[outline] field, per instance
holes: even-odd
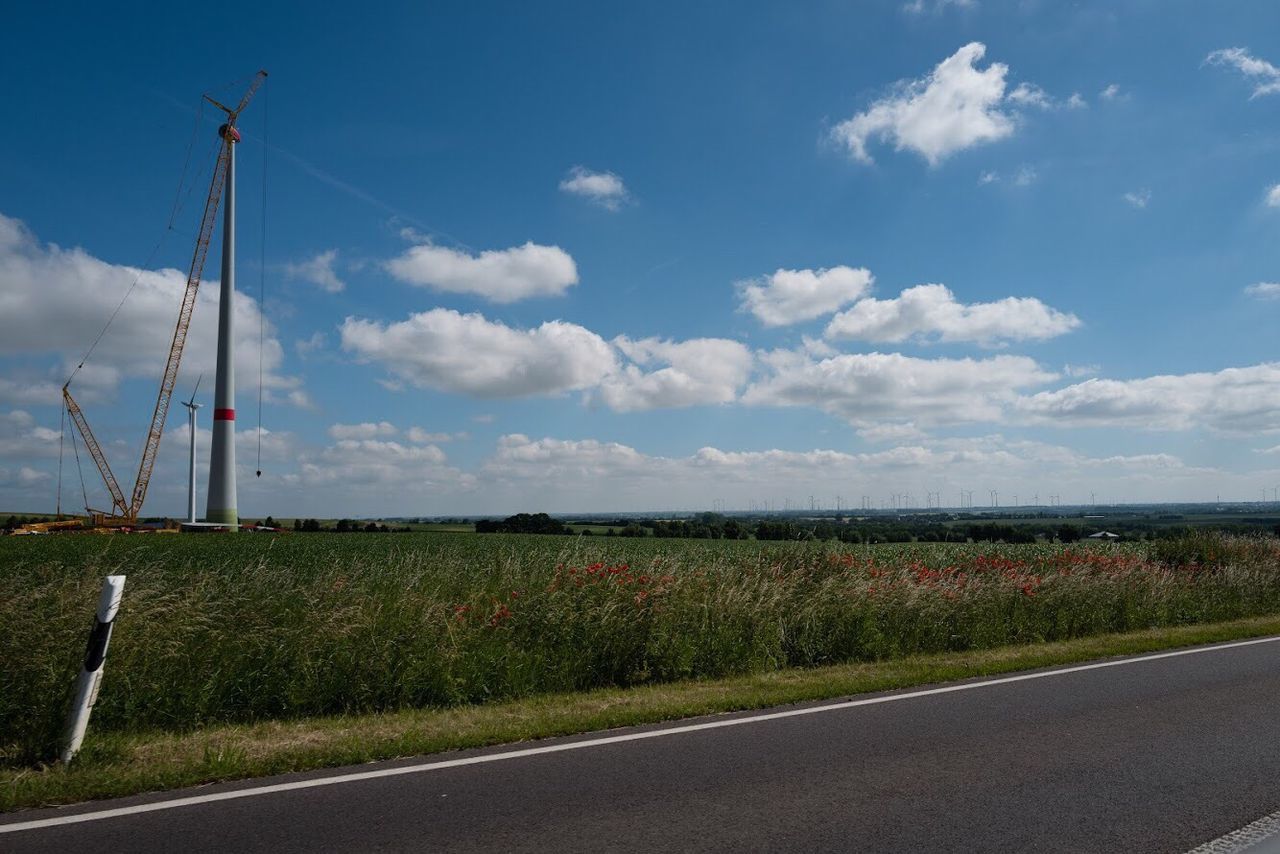
[[[401,534],[169,537],[50,536],[0,539],[0,767],[34,767],[53,755],[102,575],[125,572],[129,579],[91,732],[187,731],[223,723],[284,720],[316,715],[462,706],[556,692],[628,686],[1082,637],[1104,633],[1280,613],[1280,542],[1273,538],[1226,538],[1209,534],[1147,544],[1098,546],[939,544],[885,546],[413,533]]]

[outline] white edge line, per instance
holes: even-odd
[[[188,806],[367,780],[433,771],[674,735],[802,716],[990,687],[1037,679],[1055,677],[1086,671],[1141,663],[1174,657],[1211,652],[1280,641],[1280,636],[1268,637],[1105,661],[932,688],[775,712],[624,734],[482,755],[351,773],[185,797],[123,807],[0,825],[1,834],[100,820]]]

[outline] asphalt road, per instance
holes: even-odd
[[[1184,852],[1280,809],[1280,642],[1267,642],[792,716],[207,803],[0,834],[0,851],[542,851],[955,851]],[[506,747],[77,806],[0,817],[0,831],[7,824],[373,770],[512,752]],[[596,740],[589,735],[518,746],[545,747]],[[680,722],[685,725],[759,716],[752,713]],[[609,732],[610,736],[671,729],[666,725]]]

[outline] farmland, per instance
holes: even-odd
[[[129,579],[93,724],[94,732],[184,731],[224,723],[290,719],[319,715],[480,704],[554,692],[628,686],[1082,637],[1101,633],[1224,620],[1280,612],[1280,542],[1273,538],[1234,538],[1208,534],[1151,543],[1097,546],[956,544],[851,545],[416,533],[406,534],[192,537],[36,537],[0,539],[0,762],[11,768],[31,766],[51,757],[102,575],[125,572]]]

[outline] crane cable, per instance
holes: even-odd
[[[75,430],[71,434],[72,438],[73,450],[75,454],[77,469],[82,488],[82,493],[86,513],[90,513],[87,495],[87,490],[78,452],[78,445],[75,435]]]
[[[260,241],[260,289],[258,305],[259,317],[259,359],[257,433],[257,456],[256,475],[259,479],[262,474],[262,448],[263,428],[262,421],[264,376],[265,306],[265,252],[267,233],[267,169],[269,90],[270,85],[269,80],[264,81],[263,98],[262,190],[261,194]]]
[[[198,132],[203,111],[203,101],[197,113],[191,137],[188,143],[182,172],[168,224],[155,244],[124,295],[94,340],[79,361],[64,385],[69,385],[88,360],[139,283],[142,277],[147,273],[169,235],[174,229],[175,221],[185,203],[185,199],[182,192],[190,161],[190,157]],[[196,184],[193,180],[192,187]]]

